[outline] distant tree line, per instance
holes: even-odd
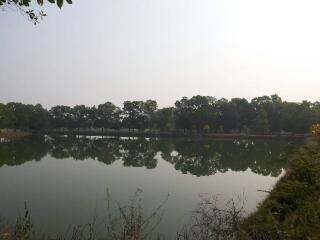
[[[218,100],[213,97],[196,95],[190,98],[185,97],[175,102],[175,107],[163,108],[158,108],[157,102],[153,100],[141,101],[125,101],[121,108],[110,102],[91,107],[83,105],[79,105],[72,107],[60,105],[52,107],[50,110],[44,109],[40,104],[34,105],[18,103],[14,103],[0,104],[0,128],[7,128],[34,131],[39,131],[47,129],[63,129],[67,130],[88,129],[113,129],[144,130],[148,129],[164,131],[180,130],[181,131],[191,131],[201,133],[258,133],[262,134],[286,132],[297,133],[308,133],[312,124],[320,122],[320,102],[314,102],[304,101],[297,103],[284,101],[277,95],[265,96],[253,98],[250,102],[243,98],[235,98],[228,100],[223,98]]]

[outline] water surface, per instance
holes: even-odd
[[[142,204],[146,214],[150,213],[166,199],[167,194],[170,195],[163,207],[164,211],[163,219],[155,231],[168,237],[172,237],[187,221],[190,214],[200,200],[200,195],[208,196],[212,195],[219,196],[221,208],[232,198],[245,195],[245,208],[247,213],[254,211],[258,203],[265,199],[266,193],[256,190],[270,190],[282,174],[286,165],[285,158],[297,144],[289,141],[263,140],[213,140],[121,138],[81,137],[41,137],[7,141],[3,139],[0,145],[0,216],[12,222],[22,212],[25,200],[31,211],[33,220],[37,229],[51,234],[64,233],[70,226],[91,222],[93,218],[97,219],[97,229],[101,233],[104,225],[106,212],[106,188],[110,192],[113,200],[126,204],[137,189],[142,189]]]

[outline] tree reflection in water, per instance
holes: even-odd
[[[162,159],[173,164],[176,170],[198,176],[205,176],[212,175],[218,172],[225,172],[229,170],[236,171],[245,171],[249,169],[256,174],[278,176],[287,163],[284,160],[286,155],[292,152],[299,143],[283,140],[217,140],[167,139],[125,138],[115,138],[62,136],[44,137],[37,137],[25,138],[17,140],[3,141],[0,144],[0,168],[4,165],[19,165],[29,161],[39,161],[48,154],[57,159],[72,158],[76,160],[93,159],[104,163],[108,165],[116,161],[122,161],[124,167],[144,167],[148,169],[152,169],[157,167],[158,159]]]

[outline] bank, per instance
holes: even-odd
[[[304,239],[311,240],[320,239],[320,140],[315,138],[309,138],[301,148],[294,154],[290,160],[290,166],[285,175],[281,178],[264,202],[259,206],[257,211],[245,219],[241,228],[241,235],[240,239],[249,239],[253,240],[268,239],[276,240],[295,239]]]
[[[20,130],[4,129],[0,129],[0,138],[16,138],[29,136],[33,133],[29,132]]]

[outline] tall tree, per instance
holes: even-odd
[[[266,112],[263,108],[259,108],[256,113],[256,115],[252,122],[252,124],[251,126],[254,132],[257,133],[265,134],[268,133],[270,128],[269,125],[268,117]]]
[[[144,114],[146,118],[146,128],[154,128],[155,124],[155,114],[158,108],[157,103],[155,100],[147,100],[143,105]]]
[[[32,130],[42,130],[47,129],[50,125],[50,119],[48,111],[41,106],[43,105],[38,104],[32,107],[32,113],[30,119],[30,123],[29,128]]]
[[[84,105],[78,105],[74,106],[71,112],[72,112],[73,128],[87,128],[92,126],[93,124],[92,120],[90,119],[91,115],[91,109],[88,107]]]
[[[124,127],[128,128],[129,129],[142,129],[146,128],[147,122],[147,118],[144,113],[144,102],[142,101],[125,101],[124,104],[122,112],[123,121],[122,122]]]
[[[7,128],[9,125],[10,118],[9,117],[9,112],[6,106],[6,105],[0,103],[0,129]]]
[[[155,127],[163,131],[164,130],[169,130],[174,129],[174,108],[162,108],[157,111],[155,115]]]
[[[187,97],[183,97],[182,99],[175,102],[175,112],[174,110],[175,118],[175,125],[177,129],[183,129],[184,131],[188,129],[192,129],[192,110],[189,105],[188,102],[189,101]]]
[[[69,130],[74,128],[73,117],[72,108],[68,106],[59,105],[54,107],[53,107],[49,110],[52,126],[55,128],[65,128],[69,129]]]
[[[95,112],[96,112],[96,119],[93,126],[97,127],[109,129],[118,129],[120,126],[120,116],[121,112],[120,108],[116,106],[110,102],[106,102],[106,103],[98,105],[98,107]]]
[[[239,127],[239,115],[236,107],[235,104],[230,103],[227,99],[222,98],[218,100],[216,104],[217,112],[217,125],[219,126],[219,130],[225,132],[236,131]]]

